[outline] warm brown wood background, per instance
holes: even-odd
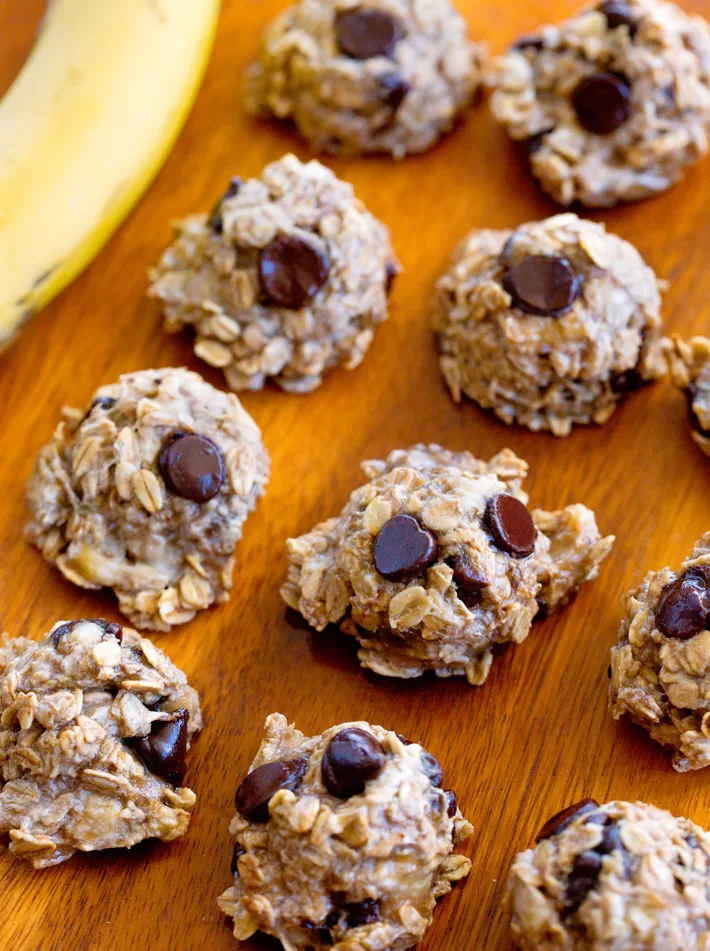
[[[198,806],[187,838],[171,845],[147,843],[128,853],[98,853],[40,873],[3,855],[0,861],[1,951],[135,951],[228,951],[236,946],[214,901],[230,880],[232,796],[258,745],[263,719],[280,710],[308,733],[359,717],[393,728],[426,744],[445,766],[445,776],[477,831],[467,847],[474,866],[468,882],[443,901],[422,948],[431,951],[510,949],[506,923],[499,909],[508,866],[548,815],[582,796],[647,800],[709,826],[709,772],[677,775],[665,754],[638,729],[612,722],[606,710],[608,648],[615,641],[620,595],[649,569],[677,563],[710,523],[710,465],[689,438],[683,398],[665,381],[636,395],[605,427],[577,431],[565,441],[505,427],[472,404],[455,407],[442,383],[426,316],[431,288],[457,242],[474,226],[507,227],[554,212],[553,204],[538,192],[517,154],[482,105],[433,153],[398,164],[385,159],[336,161],[330,164],[390,226],[406,272],[397,283],[391,315],[360,370],[331,374],[320,391],[303,397],[270,389],[243,399],[262,428],[273,462],[273,478],[240,543],[233,600],[172,634],[155,636],[202,694],[206,725],[191,754],[188,782],[198,793]],[[359,461],[419,441],[435,441],[488,458],[506,444],[530,461],[532,502],[552,509],[579,500],[596,510],[601,529],[619,538],[600,575],[563,614],[537,627],[526,643],[500,657],[483,689],[457,681],[392,682],[360,671],[351,642],[334,632],[315,636],[286,612],[277,591],[285,570],[284,539],[337,512],[359,480]],[[51,435],[61,403],[83,405],[97,386],[138,368],[187,364],[221,387],[221,375],[196,362],[185,339],[163,335],[156,307],[145,300],[146,270],[170,239],[169,220],[212,206],[232,174],[254,175],[287,150],[308,154],[291,131],[247,119],[240,108],[242,76],[264,24],[285,5],[284,0],[226,0],[215,54],[194,112],[173,154],[138,209],[79,280],[30,324],[17,344],[0,359],[0,630],[38,637],[58,619],[100,615],[119,620],[113,597],[80,592],[51,570],[22,540],[25,482],[39,446]],[[710,331],[710,180],[706,161],[666,196],[598,216],[639,249],[671,286],[665,308],[668,328],[686,333]],[[577,0],[458,0],[476,38],[486,37],[496,51],[540,22],[573,13]],[[40,0],[0,0],[0,94],[23,62],[43,5]],[[684,0],[686,8],[710,16],[710,0]],[[244,948],[275,950],[276,942],[259,937]]]

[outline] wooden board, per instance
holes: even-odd
[[[273,460],[273,477],[239,547],[233,600],[172,634],[155,637],[202,693],[206,726],[191,754],[188,780],[199,799],[188,837],[171,845],[148,843],[128,853],[98,853],[40,873],[2,856],[0,878],[5,911],[0,922],[0,948],[16,951],[112,951],[237,948],[214,901],[230,880],[232,797],[258,745],[263,719],[280,710],[308,733],[357,717],[382,724],[424,742],[445,766],[445,776],[477,830],[468,847],[474,866],[468,882],[443,901],[422,948],[428,951],[510,949],[500,904],[509,863],[551,812],[580,797],[644,799],[710,826],[707,773],[676,775],[663,751],[629,724],[615,725],[606,711],[606,666],[620,617],[619,596],[651,568],[677,564],[710,523],[709,464],[689,438],[683,398],[665,381],[636,395],[604,428],[588,428],[564,440],[507,428],[473,405],[454,406],[442,383],[427,320],[427,300],[456,243],[474,226],[507,227],[554,212],[483,106],[431,154],[399,164],[383,159],[330,162],[390,228],[406,271],[397,284],[391,313],[360,370],[332,373],[316,394],[293,397],[272,389],[243,398],[262,429]],[[600,575],[563,614],[538,626],[523,646],[505,652],[480,690],[456,681],[396,682],[363,673],[345,636],[313,634],[287,614],[277,592],[286,567],[284,539],[337,512],[360,480],[359,461],[417,441],[435,441],[488,458],[507,444],[530,462],[532,502],[551,509],[579,500],[596,510],[602,530],[619,538]],[[157,308],[145,299],[146,271],[170,239],[169,220],[210,207],[232,174],[254,175],[287,150],[308,154],[291,131],[246,119],[239,105],[243,72],[265,23],[285,5],[283,0],[226,0],[215,53],[199,101],[174,152],[141,205],[80,279],[30,324],[17,344],[0,359],[0,629],[38,637],[60,618],[101,615],[119,620],[112,596],[80,592],[51,570],[23,540],[24,486],[38,448],[52,433],[60,404],[83,405],[96,387],[134,369],[187,364],[221,386],[221,376],[195,361],[185,338],[163,335]],[[662,277],[672,281],[664,306],[669,330],[709,331],[710,176],[704,162],[679,186],[661,198],[596,216],[637,246]],[[496,52],[544,18],[554,20],[574,12],[577,0],[458,0],[476,37],[487,37]],[[0,91],[5,89],[27,51],[42,5],[38,0],[0,0]],[[685,0],[685,7],[710,16],[710,0]],[[251,951],[277,947],[261,937],[244,945]]]

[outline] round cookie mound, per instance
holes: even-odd
[[[89,406],[82,410],[66,409],[52,440],[41,450],[28,486],[28,500],[32,518],[26,530],[27,537],[66,578],[85,589],[113,588],[123,613],[138,627],[164,631],[193,619],[196,612],[229,599],[236,546],[244,523],[268,481],[269,463],[259,429],[235,396],[213,388],[194,372],[171,368],[126,374],[117,384],[100,388]]]
[[[536,847],[517,855],[511,871],[506,899],[514,941],[525,951],[687,951],[705,950],[710,916],[710,834],[690,821],[641,802],[613,801],[600,806],[589,798],[562,811],[547,822],[539,834]]]
[[[288,541],[290,568],[281,597],[319,631],[334,622],[360,642],[360,664],[388,677],[413,678],[431,670],[441,677],[464,675],[473,686],[486,682],[496,644],[525,641],[534,618],[556,610],[586,581],[593,578],[615,539],[601,538],[592,512],[578,504],[556,512],[528,511],[521,485],[528,465],[507,449],[486,463],[466,452],[454,454],[438,446],[417,446],[409,450],[392,452],[386,461],[368,461],[362,466],[370,481],[354,491],[340,515],[316,526],[310,533]]]
[[[153,836],[168,842],[186,833],[196,796],[183,784],[186,754],[193,736],[202,726],[198,695],[181,672],[151,642],[130,629],[100,619],[59,622],[39,644],[25,638],[5,640],[0,650],[0,833],[10,833],[10,852],[39,869],[63,862],[76,852],[131,846]]]
[[[710,457],[710,338],[699,336],[693,337],[686,342],[676,335],[672,335],[672,339],[664,339],[664,348],[673,383],[684,392],[688,404],[689,418],[692,430],[692,438],[704,453]]]
[[[247,109],[256,114],[291,120],[316,151],[338,153],[387,152],[398,158],[430,148],[442,134],[450,130],[461,111],[470,103],[481,82],[485,49],[468,41],[465,22],[447,0],[363,0],[300,0],[276,19],[266,33],[256,62],[250,67],[247,84]]]
[[[532,171],[546,191],[565,206],[576,200],[590,207],[610,206],[662,192],[681,178],[686,168],[707,152],[710,129],[710,28],[702,18],[685,14],[677,5],[660,0],[607,0],[558,26],[547,26],[534,35],[523,38],[496,62],[492,110],[514,139],[527,141]]]
[[[569,434],[574,424],[603,423],[612,415],[619,401],[644,383],[664,374],[661,340],[660,293],[657,278],[631,244],[605,231],[605,227],[568,213],[518,227],[516,231],[475,230],[457,250],[451,270],[438,282],[432,324],[438,334],[441,370],[455,401],[464,394],[509,423],[517,422],[535,431],[548,430],[561,437]]]
[[[472,865],[466,857],[453,853],[454,846],[474,831],[459,811],[453,791],[442,789],[443,771],[437,760],[423,748],[390,731],[363,722],[345,723],[309,739],[288,724],[283,715],[269,715],[261,747],[236,796],[237,812],[229,828],[235,842],[233,867],[234,883],[218,900],[223,911],[234,919],[234,937],[244,941],[259,929],[279,939],[285,948],[402,951],[419,942],[431,921],[436,901],[451,890],[452,883],[467,876]]]
[[[315,160],[303,165],[295,156],[289,155],[265,168],[261,179],[234,180],[210,216],[195,216],[178,225],[178,238],[153,271],[150,294],[164,304],[166,331],[175,332],[186,326],[195,327],[194,354],[223,371],[231,390],[259,390],[269,378],[289,392],[305,393],[321,385],[323,371],[338,365],[350,370],[359,365],[372,341],[375,326],[387,318],[387,296],[399,269],[386,228],[354,197],[353,188]]]
[[[628,593],[624,599],[625,612],[616,646],[611,650],[610,708],[615,720],[628,712],[633,721],[644,727],[656,741],[673,750],[673,767],[680,772],[703,768],[710,764],[710,629],[710,533],[706,533],[697,542],[692,553],[677,573],[668,568],[648,574],[639,589]]]

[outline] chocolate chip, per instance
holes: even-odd
[[[360,7],[339,13],[336,22],[336,32],[338,45],[343,54],[353,59],[364,60],[380,56],[391,57],[396,45],[404,34],[403,26],[399,20],[385,11]]]
[[[386,761],[382,746],[371,733],[352,727],[341,731],[330,740],[322,759],[322,778],[327,791],[339,798],[346,799],[363,792],[365,787],[365,783],[378,777],[384,769]]]
[[[231,873],[234,875],[238,875],[238,860],[246,851],[240,844],[235,844],[233,854],[231,862]]]
[[[587,77],[580,82],[573,92],[571,100],[581,126],[590,133],[601,136],[610,135],[623,125],[629,118],[631,111],[631,92],[628,80],[623,76],[607,72],[602,72]]]
[[[309,921],[302,922],[302,927],[317,938],[321,946],[331,946],[333,942],[332,936],[329,928],[317,924]],[[306,946],[306,951],[310,948],[314,951],[317,949],[312,946]]]
[[[120,644],[122,641],[123,629],[121,625],[98,618],[82,619],[66,623],[57,628],[52,632],[51,639],[52,645],[56,649],[61,639],[72,632],[79,624],[88,623],[94,624],[100,628],[105,636],[114,636]]]
[[[378,922],[380,918],[379,902],[375,900],[367,899],[358,903],[348,903],[343,906],[346,916],[347,927],[351,929]]]
[[[383,577],[393,581],[403,581],[421,572],[436,560],[438,549],[437,537],[420,525],[416,518],[410,515],[400,514],[389,519],[382,527],[377,537],[374,548],[374,558],[376,569]]]
[[[536,837],[537,844],[542,840],[550,838],[560,833],[569,826],[574,819],[591,812],[599,808],[599,804],[591,798],[587,798],[567,807],[556,814],[546,822]]]
[[[298,310],[310,303],[327,281],[330,267],[330,262],[326,252],[309,241],[294,235],[279,235],[260,254],[259,268],[261,287],[271,303],[292,310]]]
[[[444,790],[447,806],[447,816],[452,819],[456,816],[458,808],[456,796],[453,790]]]
[[[411,741],[403,735],[399,733],[395,734],[402,744],[406,746],[413,745],[412,741]]]
[[[411,90],[411,86],[400,73],[388,73],[381,76],[377,77],[377,84],[381,92],[381,97],[384,103],[394,112],[398,110]]]
[[[642,378],[638,369],[634,368],[615,375],[610,378],[610,385],[612,392],[618,395],[625,395],[641,388],[646,383]]]
[[[573,306],[580,293],[580,280],[571,265],[565,258],[552,255],[529,255],[508,270],[504,277],[503,284],[506,291],[512,296],[514,305],[525,313],[533,315],[551,317],[561,316]]]
[[[545,46],[544,40],[540,36],[532,35],[520,37],[513,45],[512,50],[523,51],[528,50],[539,51],[543,50]]]
[[[236,176],[231,179],[229,186],[212,211],[208,219],[208,227],[215,233],[219,235],[223,234],[222,205],[224,201],[237,195],[243,185],[243,181],[240,177]]]
[[[710,613],[710,593],[708,589],[708,579],[705,573],[698,569],[690,569],[663,589],[656,611],[656,625],[666,637],[689,639],[705,629]]]
[[[185,758],[187,751],[189,712],[183,708],[172,712],[170,720],[153,722],[149,736],[125,740],[150,771],[172,785],[181,786],[186,770]]]
[[[534,552],[537,534],[537,530],[528,509],[517,499],[509,495],[500,495],[490,500],[485,513],[485,521],[493,537],[495,544],[502,550],[515,557],[526,557]]]
[[[599,8],[600,12],[604,14],[607,21],[607,25],[610,30],[616,29],[622,26],[628,26],[632,39],[637,31],[637,25],[626,0],[607,0],[607,2],[602,3]]]
[[[98,397],[94,399],[91,405],[92,409],[97,406],[104,410],[109,410],[116,404],[117,400],[112,397],[104,396],[102,397]]]
[[[101,628],[104,636],[110,636],[114,637],[118,640],[119,644],[122,643],[123,629],[121,625],[113,622],[108,622],[103,619],[90,619],[90,623],[94,624]]]
[[[432,754],[425,750],[422,750],[421,757],[422,770],[427,776],[434,787],[441,787],[443,779],[443,770],[438,760]]]
[[[614,851],[623,849],[619,826],[613,821],[605,826],[602,837],[602,841],[595,847],[595,852],[604,855],[609,854]]]
[[[526,148],[529,156],[533,155],[541,149],[544,143],[546,138],[554,129],[548,129],[535,134],[526,140]]]
[[[690,833],[684,838],[689,847],[696,849],[700,849],[700,842],[694,834]]]
[[[226,467],[222,450],[210,439],[200,435],[176,431],[164,443],[158,459],[158,467],[168,490],[175,495],[200,504],[206,503],[217,495],[226,478]]]
[[[482,590],[489,586],[489,581],[474,568],[466,552],[462,551],[455,556],[447,558],[447,562],[453,570],[453,580],[457,587],[457,596],[468,608],[472,608],[480,604],[482,596]]]
[[[595,851],[585,851],[575,857],[572,870],[569,877],[565,892],[566,913],[572,913],[578,909],[591,891],[593,891],[597,884],[602,865],[602,857]]]
[[[396,265],[392,262],[387,262],[385,273],[385,284],[386,292],[389,296],[393,288],[394,283],[398,275],[399,271]]]
[[[607,669],[607,675],[608,679],[611,679],[612,677],[612,667],[610,664]]]
[[[80,621],[73,621],[59,626],[51,633],[51,641],[54,648],[56,649],[61,639],[65,636],[71,633]]]
[[[235,793],[235,805],[238,812],[245,818],[254,822],[263,823],[269,820],[268,803],[275,793],[281,789],[293,790],[298,787],[308,767],[308,759],[300,758],[288,761],[268,763],[258,767],[246,776]]]

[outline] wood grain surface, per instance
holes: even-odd
[[[37,872],[3,854],[0,861],[1,951],[134,951],[226,951],[237,947],[214,900],[230,882],[231,843],[227,832],[234,792],[255,752],[265,715],[280,710],[308,734],[359,717],[396,730],[424,743],[444,763],[446,780],[477,829],[466,850],[474,862],[471,877],[442,902],[422,948],[426,951],[510,949],[507,924],[499,909],[508,867],[548,815],[579,797],[643,799],[710,826],[709,771],[678,776],[665,753],[634,726],[614,724],[606,710],[606,666],[620,617],[619,597],[648,570],[678,563],[710,523],[710,464],[689,439],[683,398],[665,381],[634,396],[605,427],[579,430],[565,440],[506,427],[472,404],[454,406],[442,382],[426,316],[431,289],[457,243],[473,226],[506,227],[554,213],[483,104],[433,152],[398,164],[383,158],[328,162],[389,226],[406,271],[396,285],[391,315],[359,370],[333,372],[316,393],[301,397],[269,389],[242,399],[262,429],[273,463],[272,481],[239,546],[233,600],[155,642],[183,668],[202,695],[206,726],[190,754],[188,780],[199,800],[188,835],[174,844],[147,843],[131,851],[78,856],[58,868]],[[506,445],[530,462],[532,504],[554,509],[577,500],[595,509],[602,532],[617,534],[616,547],[599,575],[562,614],[536,627],[526,643],[500,656],[485,687],[473,689],[460,680],[396,682],[362,672],[352,642],[334,631],[316,635],[285,610],[277,592],[286,568],[284,540],[337,513],[360,478],[359,461],[420,441],[434,441],[487,458]],[[28,326],[20,340],[0,360],[0,630],[39,637],[58,619],[100,615],[120,620],[112,596],[82,592],[61,578],[23,541],[24,487],[37,451],[53,432],[60,404],[83,405],[97,386],[134,369],[187,364],[221,387],[221,375],[196,361],[185,338],[164,336],[157,307],[145,299],[146,270],[170,240],[170,220],[212,206],[232,174],[253,175],[288,150],[308,154],[291,130],[248,120],[240,106],[243,73],[264,25],[285,5],[284,0],[225,0],[216,49],[198,103],[172,155],[142,203],[80,279]],[[710,181],[707,162],[696,167],[682,184],[660,198],[594,216],[635,244],[660,275],[672,282],[664,303],[667,327],[686,335],[709,330]],[[496,52],[544,19],[554,21],[575,11],[577,0],[457,0],[476,38],[486,38]],[[43,6],[38,0],[0,0],[0,93],[5,89],[26,55]],[[260,937],[244,944],[250,951],[276,949],[276,942]],[[684,0],[685,8],[710,16],[710,0]]]

